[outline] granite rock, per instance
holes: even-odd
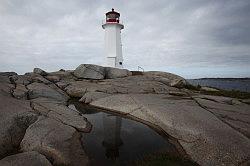
[[[78,78],[93,79],[104,79],[105,75],[105,68],[101,66],[89,64],[83,64],[79,65],[74,71],[74,75]]]

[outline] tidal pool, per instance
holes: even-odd
[[[82,136],[82,142],[85,151],[89,157],[92,165],[129,165],[135,161],[140,160],[146,156],[155,153],[168,153],[176,154],[178,153],[174,145],[168,142],[168,140],[146,125],[136,121],[129,119],[123,117],[117,114],[115,114],[104,112],[98,109],[95,109],[85,105],[78,102],[71,102],[69,107],[83,114],[93,126],[90,133],[84,133]]]

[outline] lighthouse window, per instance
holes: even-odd
[[[119,62],[120,65],[122,65],[122,62]]]

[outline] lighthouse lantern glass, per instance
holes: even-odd
[[[114,11],[112,11],[107,13],[106,14],[106,22],[114,22],[112,23],[116,22],[114,23],[119,23],[119,20],[120,14]]]

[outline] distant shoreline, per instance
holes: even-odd
[[[244,78],[203,78],[189,79],[186,80],[232,80],[234,81],[237,80],[243,80],[241,81],[246,80],[250,80],[250,78],[248,77]]]

